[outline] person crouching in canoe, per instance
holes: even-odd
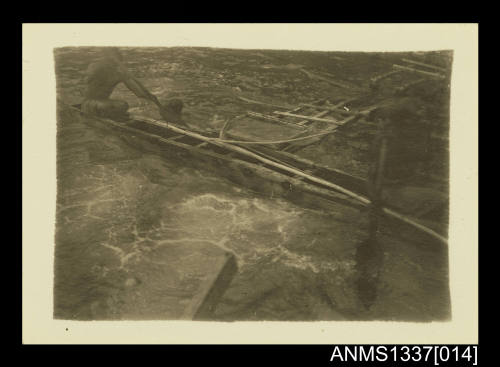
[[[159,102],[156,96],[152,94],[135,78],[129,73],[123,63],[123,58],[120,52],[117,48],[109,48],[104,50],[102,59],[89,65],[87,72],[87,88],[84,101],[82,103],[82,111],[85,113],[107,118],[118,120],[125,120],[129,118],[128,111],[128,103],[124,101],[109,98],[115,88],[118,84],[123,82],[136,96],[150,101],[157,105],[160,111],[161,116],[168,122],[182,122],[181,114],[183,106],[182,101],[178,99],[173,99],[164,105]]]

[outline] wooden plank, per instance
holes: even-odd
[[[287,153],[287,150],[295,145],[292,143],[288,143],[278,149],[281,152]],[[322,111],[317,114],[313,115],[313,117],[318,118],[323,116],[329,113],[331,111]],[[293,138],[291,139],[300,137],[304,135],[304,133],[300,133],[293,136],[291,137]],[[301,121],[297,124],[303,125],[311,121],[307,120],[304,120],[302,121]]]
[[[332,123],[337,124],[340,122],[338,120],[322,118],[321,117],[309,116],[294,114],[286,112],[274,111],[275,114],[285,116],[299,118],[306,120]],[[324,115],[331,111],[324,111],[320,113],[324,114],[322,115]]]
[[[312,103],[305,103],[303,104],[304,106],[324,110],[323,112],[320,112],[312,116],[316,118],[321,117],[326,115],[330,112],[336,112],[344,115],[347,114],[352,114],[352,112],[345,111],[344,109],[339,108],[344,106],[348,103],[356,100],[358,98],[352,98],[345,100],[335,104],[332,106],[319,106]],[[307,124],[310,120],[305,120],[298,122],[297,125],[303,125]]]
[[[430,68],[437,70],[446,72],[448,70],[445,68],[434,65],[424,63],[404,58],[401,60],[408,63],[410,63]]]
[[[322,117],[322,116],[326,115],[331,111],[322,111],[314,115],[313,116],[313,117],[318,118]],[[311,121],[306,119],[299,122],[298,121],[298,125],[304,125],[309,122]]]
[[[378,108],[383,105],[381,102],[380,104],[376,104],[356,113],[357,114],[351,114],[351,116],[347,118],[340,121],[338,126],[333,126],[332,132],[338,127],[342,126],[351,121],[355,120],[359,117],[363,116],[367,116],[370,112]],[[280,147],[278,151],[286,153],[290,153],[287,151],[297,146],[293,143],[289,143],[284,146]],[[329,111],[324,111],[317,114],[313,117],[320,117],[327,114]],[[304,135],[304,132],[292,136],[292,139],[297,138]],[[299,124],[308,122],[308,120],[303,120],[305,121],[299,122]],[[310,141],[313,142],[313,140]],[[354,100],[356,99],[351,99]]]
[[[287,112],[296,112],[304,108],[302,105],[294,107],[292,106],[286,106],[272,103],[254,100],[245,97],[239,96],[237,98],[244,101],[248,103],[255,104],[263,105],[273,107],[284,109],[289,111]],[[324,101],[326,99],[322,98],[311,102],[312,103],[319,103]]]
[[[297,112],[306,107],[308,107],[304,104],[301,104],[301,105],[294,109],[286,112],[290,113],[294,113]],[[310,106],[312,106],[315,108],[316,108],[316,104],[325,101],[325,99],[323,98],[311,102]],[[304,121],[300,121],[296,124],[302,126],[309,122],[309,120],[302,120]],[[314,116],[317,117],[321,117],[319,116]],[[323,114],[320,115],[323,116]]]
[[[271,116],[251,111],[249,111],[246,113],[250,116],[251,116],[271,121],[281,124],[294,129],[302,130],[306,127],[300,126],[296,123],[288,122],[276,117]]]
[[[238,269],[233,253],[226,252],[223,257],[216,262],[214,266],[217,271],[207,277],[200,287],[200,291],[195,296],[185,310],[182,318],[192,320],[207,320],[213,318],[214,312],[218,303],[230,284]]]
[[[336,124],[327,128],[328,129],[324,129],[333,133],[339,127],[344,125],[349,122],[357,120],[363,116],[367,116],[370,112],[376,109],[383,104],[376,104],[356,113],[345,119],[340,121]],[[303,141],[299,143],[291,143],[282,148],[280,151],[285,152],[293,152],[321,140],[326,134],[319,137],[314,137],[307,141]],[[292,137],[292,138],[299,137],[304,134],[302,133]]]
[[[409,67],[404,66],[395,64],[392,66],[397,69],[404,70],[406,71],[419,73],[435,77],[442,79],[446,78],[445,77],[444,75],[437,73],[420,70]]]
[[[339,109],[331,106],[319,106],[311,104],[302,104],[303,106],[308,107],[309,107],[322,110],[326,110],[334,112],[339,112]]]
[[[342,103],[338,105],[328,106],[317,106],[310,104],[303,104],[304,106],[313,108],[321,110],[325,110],[342,114],[351,114],[352,112],[338,107],[342,107],[348,102],[346,101],[347,102],[342,102]]]

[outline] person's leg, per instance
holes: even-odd
[[[113,100],[109,99],[111,100],[106,101],[106,105],[104,107],[103,113],[107,115],[106,117],[113,119],[125,119],[129,118],[128,111],[129,106],[127,102],[119,100]]]
[[[96,100],[84,100],[82,103],[81,108],[82,112],[86,114],[93,115],[98,115],[100,102]]]
[[[128,103],[124,101],[107,99],[109,100],[87,100],[82,103],[82,112],[89,114],[107,118],[122,120],[120,119],[126,119],[129,117],[127,112],[128,108]]]

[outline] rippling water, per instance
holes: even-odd
[[[385,268],[393,271],[382,272],[379,301],[368,311],[361,307],[353,282],[355,246],[366,238],[366,214],[340,205],[327,212],[308,210],[276,198],[263,197],[223,179],[215,172],[207,170],[202,171],[179,164],[175,159],[163,158],[132,147],[113,134],[90,128],[74,116],[64,115],[59,120],[58,155],[58,202],[56,243],[55,314],[58,318],[84,319],[177,318],[196,291],[197,283],[209,269],[218,249],[234,252],[239,270],[217,309],[215,317],[219,320],[306,320],[360,318],[383,318],[429,319],[447,317],[446,257],[421,253],[413,247],[404,250],[396,239],[388,239],[384,247]]]

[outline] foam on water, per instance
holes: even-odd
[[[301,225],[301,217],[305,212],[289,203],[278,199],[244,198],[233,197],[229,195],[208,193],[200,195],[195,195],[169,208],[171,215],[162,222],[162,227],[167,231],[181,232],[190,236],[179,239],[164,239],[158,244],[179,243],[193,241],[199,241],[208,242],[226,251],[232,252],[235,256],[240,267],[251,265],[263,258],[267,257],[284,265],[302,270],[309,270],[317,273],[326,269],[335,271],[341,268],[350,268],[353,264],[342,262],[320,261],[310,256],[294,252],[285,246],[288,241],[293,240],[289,234],[290,230]],[[313,246],[316,239],[312,238],[309,245]]]

